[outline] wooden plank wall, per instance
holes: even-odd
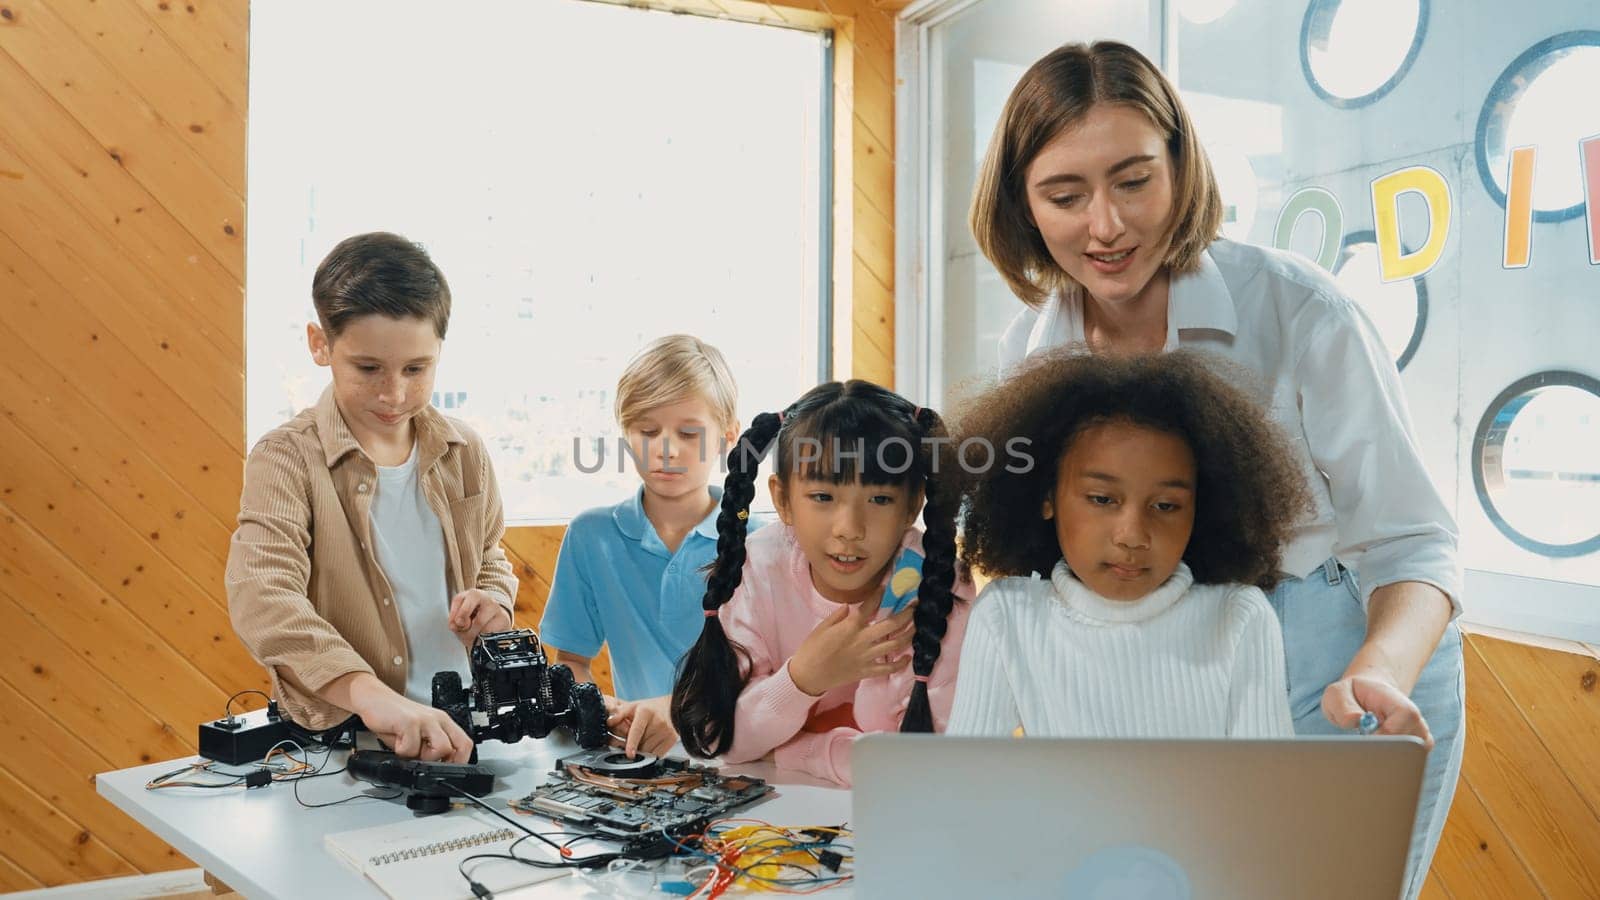
[[[1471,633],[1464,644],[1467,680],[1467,742],[1461,780],[1423,898],[1462,900],[1533,897],[1600,898],[1600,660],[1600,648],[1569,642],[1547,642],[1542,646]]]
[[[193,753],[196,722],[217,716],[228,693],[266,681],[230,633],[221,586],[222,566],[238,496],[243,455],[243,309],[247,7],[244,0],[0,0],[0,446],[0,629],[12,646],[0,658],[0,727],[12,745],[0,758],[0,892],[192,865],[94,794],[92,773]],[[1469,743],[1466,773],[1428,893],[1435,897],[1600,897],[1600,782],[1594,749],[1600,746],[1600,662],[1591,650],[1569,653],[1478,636],[1469,639]],[[839,357],[846,373],[889,383],[893,374],[893,0],[780,1],[686,0],[679,9],[836,30],[837,93]],[[535,625],[548,590],[560,529],[515,529],[506,539],[522,581],[519,621]]]
[[[0,659],[0,722],[10,745],[0,765],[0,891],[189,865],[161,841],[97,797],[91,773],[193,753],[198,722],[218,716],[231,691],[265,686],[265,677],[232,636],[221,586],[222,565],[239,494],[243,448],[243,228],[245,186],[246,8],[204,0],[0,1],[0,466],[0,628],[9,646]]]

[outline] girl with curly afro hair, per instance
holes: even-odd
[[[958,421],[958,440],[963,449],[981,441],[1013,449],[1013,461],[1002,468],[967,472],[964,561],[997,579],[986,587],[970,619],[949,733],[1006,735],[1019,727],[1033,736],[1172,737],[1286,737],[1294,734],[1286,697],[1285,664],[1279,623],[1263,592],[1279,578],[1280,547],[1310,507],[1305,480],[1285,440],[1249,396],[1222,378],[1243,378],[1226,364],[1189,351],[1138,357],[1098,356],[1065,347],[1031,356],[1011,378],[974,398]]]

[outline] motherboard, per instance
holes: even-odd
[[[661,836],[677,839],[698,832],[707,822],[770,796],[774,790],[765,780],[749,776],[721,774],[717,769],[681,759],[643,754],[633,758],[618,750],[602,748],[561,758],[543,786],[510,804],[521,811],[554,817],[578,828],[631,844],[642,837]]]

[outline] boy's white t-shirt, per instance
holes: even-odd
[[[409,663],[404,693],[408,698],[430,705],[433,674],[450,669],[461,673],[464,684],[471,684],[467,653],[448,623],[450,598],[446,578],[445,540],[440,520],[428,504],[418,477],[416,444],[405,462],[395,467],[377,466],[377,488],[369,516],[377,558],[390,584],[408,643]]]

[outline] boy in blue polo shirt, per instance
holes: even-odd
[[[701,602],[706,588],[703,568],[716,557],[719,487],[707,484],[738,437],[737,388],[721,352],[689,335],[671,335],[652,342],[629,363],[618,383],[615,410],[643,484],[630,498],[614,506],[589,509],[574,519],[565,533],[541,627],[541,638],[555,661],[569,665],[580,682],[592,680],[588,665],[604,643],[610,647],[616,698],[607,698],[612,732],[625,736],[626,752],[663,753],[677,741],[667,712],[677,663],[698,638],[704,623]]]

